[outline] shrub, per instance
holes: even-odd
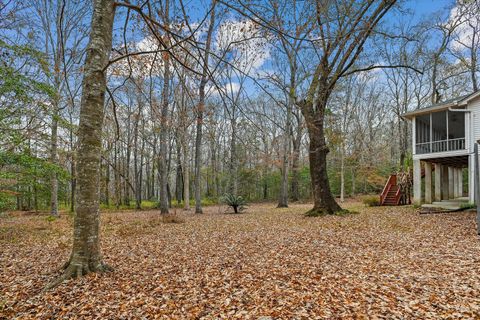
[[[9,190],[1,190],[0,188],[0,213],[6,212],[15,208],[15,199],[16,193],[8,191]]]
[[[202,198],[201,201],[201,205],[204,206],[210,206],[218,204],[218,201],[214,198],[206,197],[208,198]],[[184,205],[183,201],[179,202],[175,199],[172,199],[172,208],[180,208],[184,207]],[[190,207],[195,207],[195,199],[190,199]]]
[[[364,197],[362,201],[365,206],[370,207],[376,206],[380,206],[380,200],[378,196],[366,196],[368,197]]]
[[[45,220],[50,223],[56,221],[57,219],[57,217],[50,215],[46,217]]]
[[[234,211],[234,213],[240,213],[245,209],[247,204],[245,199],[241,196],[237,196],[232,194],[226,194],[221,201],[230,207],[232,207]]]

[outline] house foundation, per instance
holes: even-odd
[[[413,179],[414,203],[418,205],[424,203],[429,204],[440,201],[457,199],[463,196],[463,168],[468,167],[469,161],[468,156],[459,156],[461,157],[439,158],[434,158],[421,160],[419,159],[414,159],[413,164]],[[469,186],[469,192],[474,189]]]

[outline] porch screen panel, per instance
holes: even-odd
[[[430,114],[422,115],[416,117],[415,132],[416,130],[416,153],[427,153],[431,152],[430,149]]]
[[[447,112],[445,111],[438,112],[432,113],[432,152],[442,152],[448,150],[447,139]]]
[[[449,150],[458,150],[465,149],[465,113],[461,112],[449,111],[448,114],[448,140],[449,140],[448,144]]]

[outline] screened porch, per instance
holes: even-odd
[[[465,113],[463,112],[445,110],[422,115],[415,116],[415,154],[421,154],[443,152],[462,150],[466,149],[465,134]]]

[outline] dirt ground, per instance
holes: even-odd
[[[44,215],[13,213],[0,217],[0,318],[39,319],[148,319],[152,318],[179,319],[376,319],[437,319],[441,318],[458,319],[480,318],[480,241],[476,234],[474,212],[420,215],[411,207],[387,207],[365,208],[358,202],[349,202],[345,206],[359,213],[344,216],[304,217],[304,213],[311,205],[294,205],[285,209],[276,209],[274,204],[253,204],[243,215],[224,214],[224,207],[209,207],[202,216],[177,210],[177,219],[182,223],[165,223],[156,211],[106,213],[102,215],[102,247],[105,261],[115,268],[114,272],[100,275],[94,274],[67,282],[48,292],[41,291],[68,258],[71,246],[72,218],[66,214],[52,222]]]

